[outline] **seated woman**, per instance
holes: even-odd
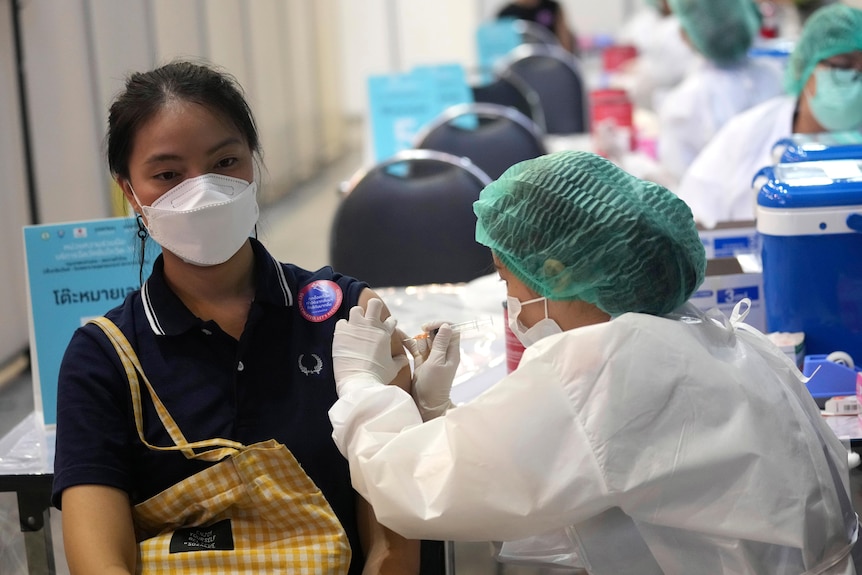
[[[70,340],[60,369],[53,502],[62,512],[66,556],[72,573],[290,573],[367,574],[389,569],[405,574],[418,571],[420,543],[406,540],[376,524],[372,510],[351,486],[347,463],[332,441],[327,411],[336,398],[330,348],[335,324],[353,306],[379,301],[365,283],[325,267],[313,272],[276,261],[252,235],[258,219],[260,140],[250,108],[234,78],[207,65],[181,61],[132,75],[109,110],[107,152],[109,168],[137,216],[142,250],[149,235],[163,248],[146,283],[103,317],[78,329]],[[390,349],[407,366],[400,340],[394,339]],[[391,374],[409,386],[409,370]]]
[[[718,222],[750,220],[755,219],[756,191],[752,191],[752,180],[760,168],[773,164],[772,149],[776,142],[793,134],[807,134],[831,131],[857,130],[862,128],[862,11],[842,4],[834,4],[817,10],[805,23],[802,34],[792,52],[785,76],[786,94],[775,97],[741,114],[730,121],[701,152],[684,176],[676,191],[691,207],[696,220],[706,227],[714,227]]]
[[[447,396],[458,354],[448,325],[440,326],[428,357],[414,373],[414,399],[397,386],[388,385],[393,317],[382,321],[373,302],[337,324],[332,346],[339,400],[330,411],[336,443],[349,460],[354,485],[371,502],[381,523],[408,537],[503,541],[545,535],[558,544],[562,535],[590,574],[674,574],[705,575],[810,573],[851,575],[856,572],[850,551],[857,538],[857,518],[849,500],[847,451],[825,422],[795,365],[763,335],[744,324],[745,300],[729,319],[718,312],[703,314],[686,302],[704,279],[705,254],[688,207],[662,186],[636,179],[603,158],[584,152],[560,152],[517,164],[484,189],[475,205],[478,241],[491,248],[501,280],[506,282],[510,328],[527,347],[516,370],[470,401],[452,408]]]

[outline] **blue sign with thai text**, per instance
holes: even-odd
[[[392,157],[396,152],[414,147],[416,137],[423,127],[452,105],[473,102],[472,91],[468,85],[463,67],[459,64],[437,64],[419,66],[406,73],[369,76],[368,81],[368,91],[370,111],[370,121],[375,161],[380,162]],[[475,126],[475,118],[466,118],[460,125],[464,127]]]
[[[493,78],[493,71],[497,63],[523,42],[521,36],[514,25],[514,20],[507,18],[492,20],[483,23],[477,28],[476,35],[478,59],[479,67],[486,82],[490,82]]]
[[[30,340],[36,409],[41,412],[45,426],[56,425],[56,397],[60,363],[73,332],[91,318],[102,315],[123,302],[126,296],[140,287],[141,274],[145,280],[152,268],[152,263],[160,248],[152,240],[142,267],[137,223],[133,217],[123,217],[95,220],[23,227],[30,316]]]

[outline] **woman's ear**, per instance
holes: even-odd
[[[801,95],[803,95],[808,98],[815,96],[817,92],[817,80],[815,72],[816,66],[811,72],[803,87]]]
[[[140,205],[135,197],[129,180],[118,176],[115,180],[117,184],[120,188],[126,200],[132,208],[133,211],[137,214],[141,214],[142,212]]]
[[[680,35],[684,43],[690,48],[694,51],[699,52],[692,42],[690,37],[684,28],[680,25],[679,32],[680,30]]]
[[[811,98],[816,94],[817,86],[816,75],[812,72],[806,81],[799,95],[796,112],[793,121],[793,133],[814,133],[826,131],[826,129],[818,122],[814,116],[809,103]]]

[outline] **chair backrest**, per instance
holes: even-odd
[[[471,87],[474,101],[478,103],[486,103],[502,105],[514,108],[532,120],[543,133],[545,129],[545,123],[540,100],[537,93],[518,77],[511,74],[502,72],[494,76],[492,81]]]
[[[502,69],[518,77],[538,95],[544,116],[546,132],[550,134],[562,134],[585,133],[589,130],[588,114],[589,110],[586,87],[577,57],[560,47],[537,44],[524,44],[517,47],[509,53],[501,64]]]
[[[416,136],[414,147],[439,151],[468,158],[492,179],[496,179],[510,166],[521,161],[534,158],[546,153],[541,131],[531,120],[513,108],[496,104],[480,103],[467,103],[451,106],[422,129]],[[458,121],[472,115],[476,117],[476,124],[474,128],[463,127]]]
[[[493,264],[490,249],[475,242],[476,219],[472,206],[482,189],[491,179],[465,158],[428,150],[404,150],[369,169],[358,171],[346,186],[346,194],[335,213],[330,235],[330,262],[337,271],[365,281],[374,287],[463,282],[493,272]],[[434,164],[434,170],[413,169],[424,164]]]

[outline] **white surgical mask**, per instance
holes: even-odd
[[[150,206],[141,206],[148,232],[157,243],[186,262],[201,266],[208,266],[223,263],[238,252],[251,233],[258,219],[259,209],[256,200],[256,182],[210,173],[185,180],[161,196]],[[132,195],[140,202],[132,188]]]
[[[507,309],[509,326],[516,337],[526,348],[540,340],[551,335],[562,333],[562,330],[556,322],[548,317],[547,298],[541,297],[522,302],[513,296],[507,296]],[[545,318],[541,320],[531,327],[527,329],[518,319],[522,306],[543,301],[545,305]]]

